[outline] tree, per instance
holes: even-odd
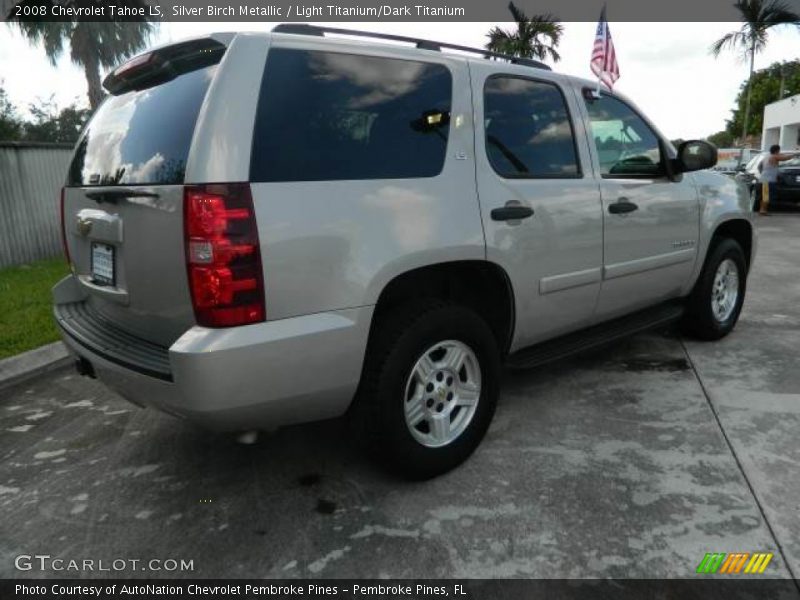
[[[30,21],[20,20],[12,22],[32,44],[42,45],[49,61],[54,67],[68,43],[70,49],[70,57],[73,63],[83,68],[88,87],[88,97],[90,105],[93,110],[98,106],[103,97],[100,75],[100,68],[110,69],[146,46],[155,28],[155,24],[144,17],[138,19],[122,22],[107,21],[103,22],[84,21],[80,19],[73,21]],[[145,7],[145,15],[147,11],[144,0],[132,0],[126,5]],[[62,5],[72,6],[76,0],[69,0]]]
[[[29,104],[29,111],[34,119],[24,125],[24,140],[31,141],[65,143],[75,143],[79,136],[92,111],[88,109],[78,108],[74,103],[59,110],[52,98],[45,101],[40,100],[38,104]]]
[[[774,63],[768,67],[754,72],[749,84],[743,82],[736,100],[736,104],[731,117],[727,122],[726,131],[735,136],[739,136],[744,129],[744,116],[746,112],[747,97],[750,96],[750,109],[746,135],[761,135],[763,124],[763,112],[766,105],[792,95],[800,93],[800,59],[783,63]]]
[[[707,141],[713,144],[719,148],[724,148],[732,146],[734,143],[734,136],[726,130],[724,130],[708,136]]]
[[[39,98],[35,104],[30,104],[28,111],[32,118],[21,117],[15,107],[9,99],[0,80],[0,141],[22,141],[60,143],[75,143],[92,113],[90,109],[78,107],[75,102],[63,108],[57,106],[52,96],[46,100]]]
[[[734,4],[735,8],[739,11],[743,25],[739,30],[727,33],[712,45],[711,52],[716,58],[724,50],[728,49],[740,52],[743,58],[749,59],[749,75],[746,84],[746,97],[744,115],[742,122],[742,141],[746,138],[749,128],[750,103],[752,87],[749,85],[753,76],[755,55],[766,47],[768,39],[769,30],[777,26],[791,24],[798,25],[800,21],[800,15],[790,10],[783,0],[737,0]]]
[[[17,141],[21,139],[22,135],[22,122],[16,112],[15,108],[9,100],[5,91],[0,84],[0,141]]]
[[[511,2],[508,7],[517,25],[516,31],[512,32],[494,26],[487,35],[489,41],[485,46],[487,50],[524,58],[532,58],[543,60],[550,58],[556,63],[561,59],[557,49],[564,31],[563,25],[550,14],[528,17]]]

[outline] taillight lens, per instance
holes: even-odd
[[[64,254],[68,264],[71,266],[71,260],[66,234],[65,207],[65,188],[62,186],[60,197],[60,224],[61,236]]]
[[[209,327],[230,327],[264,321],[266,312],[258,235],[249,183],[186,186],[184,193],[184,215],[188,277],[197,324]]]

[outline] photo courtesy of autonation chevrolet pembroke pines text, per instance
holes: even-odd
[[[800,0],[308,0],[0,0],[0,547],[0,600],[291,600],[800,599]]]

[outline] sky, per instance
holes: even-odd
[[[739,27],[740,23],[635,23],[610,21],[610,27],[616,48],[621,75],[615,87],[634,101],[668,138],[701,138],[723,129],[733,107],[736,95],[748,72],[748,64],[731,51],[715,59],[709,52],[709,46],[722,35]],[[33,47],[8,25],[0,25],[0,81],[13,102],[24,113],[28,104],[51,97],[61,106],[77,101],[86,105],[86,86],[83,70],[71,64],[68,56],[63,56],[55,67],[51,66],[41,48]],[[490,23],[326,23],[332,26],[413,36],[475,47],[484,47],[487,31],[496,24]],[[565,31],[558,49],[563,59],[553,67],[558,71],[591,79],[589,61],[596,23],[564,23]],[[176,41],[191,36],[214,31],[245,30],[270,30],[275,23],[176,23],[162,22],[152,44]],[[756,70],[776,62],[800,58],[800,30],[786,27],[772,30],[767,50],[756,57]],[[513,29],[513,23],[500,23],[501,27]]]

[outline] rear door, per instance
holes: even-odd
[[[578,329],[591,319],[599,291],[602,265],[602,218],[598,185],[592,174],[590,159],[584,143],[585,135],[572,94],[563,88],[560,78],[548,71],[510,66],[499,72],[495,62],[470,62],[475,108],[475,147],[479,195],[487,247],[487,258],[501,265],[509,275],[515,292],[516,314],[515,348]]]
[[[604,227],[603,258],[603,281],[596,313],[597,320],[606,319],[678,296],[691,276],[697,256],[697,243],[699,235],[699,203],[691,175],[685,175],[676,181],[667,178],[665,166],[666,153],[670,151],[651,126],[628,104],[619,98],[603,93],[598,99],[587,89],[582,94],[589,125],[596,170],[599,175]]]
[[[195,322],[187,283],[183,228],[183,186],[195,125],[226,46],[208,39],[168,47],[128,69],[122,68],[106,82],[114,90],[97,111],[79,141],[69,171],[63,209],[65,237],[74,272],[87,294],[92,307],[130,333],[159,344],[168,345]]]

